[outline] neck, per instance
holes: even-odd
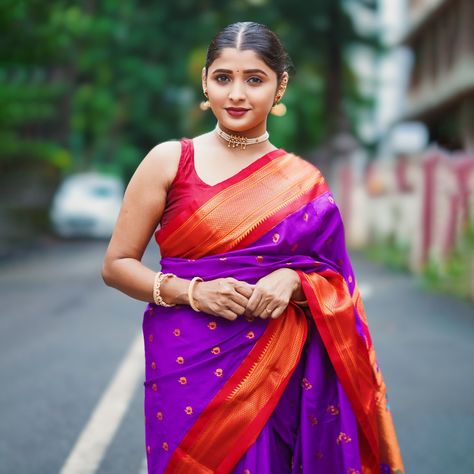
[[[215,128],[216,133],[223,139],[227,141],[229,147],[238,147],[244,149],[249,145],[256,145],[263,142],[268,140],[270,134],[266,131],[261,135],[254,137],[250,137],[242,135],[230,134],[224,131],[220,127],[218,122]]]
[[[266,131],[266,121],[250,129],[242,131],[233,130],[224,126],[219,122],[217,124],[221,130],[227,133],[232,135],[236,135],[248,138],[254,138],[263,135]]]

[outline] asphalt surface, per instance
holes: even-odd
[[[132,343],[141,333],[142,314],[146,304],[105,285],[99,275],[107,241],[68,241],[43,245],[24,255],[0,264],[0,378],[0,474],[58,474],[75,447]],[[474,432],[474,344],[474,305],[449,297],[424,291],[413,276],[393,272],[368,262],[360,254],[352,254],[352,260],[362,293],[376,352],[388,389],[388,394],[407,473],[473,473],[474,469],[470,435]],[[135,383],[116,432],[103,447],[96,469],[86,473],[129,474],[144,474],[143,385]],[[151,268],[159,270],[158,246],[152,240],[144,258],[144,263]]]

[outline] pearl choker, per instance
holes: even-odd
[[[228,147],[236,148],[235,147],[239,147],[244,150],[246,146],[249,145],[263,142],[269,138],[269,134],[267,130],[265,133],[257,137],[251,138],[239,135],[229,134],[225,132],[220,128],[217,122],[215,130],[219,136],[228,141]]]

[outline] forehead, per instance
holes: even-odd
[[[241,72],[247,69],[261,69],[269,75],[276,75],[274,71],[269,67],[266,64],[258,55],[254,50],[238,50],[235,48],[223,48],[218,57],[214,60],[209,69],[210,72],[216,69],[227,69],[233,71],[237,71]]]

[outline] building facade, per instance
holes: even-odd
[[[399,43],[407,47],[412,51],[412,64],[406,100],[406,108],[399,121],[422,121],[429,129],[429,142],[448,150],[457,150],[474,151],[474,3],[470,0],[408,0],[408,25]]]

